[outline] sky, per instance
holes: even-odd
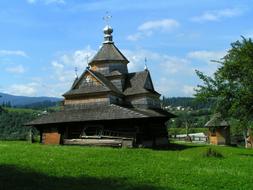
[[[231,43],[241,39],[241,35],[247,38],[253,37],[253,0],[179,0],[175,1],[163,0],[54,0],[0,0],[0,92],[28,96],[48,96],[61,97],[71,86],[75,77],[75,67],[77,67],[79,77],[86,67],[87,63],[98,50],[103,41],[103,29],[106,24],[103,19],[107,11],[112,17],[109,22],[113,30],[113,39],[116,45],[130,62],[128,66],[130,72],[144,71],[145,61],[150,72],[156,90],[165,97],[194,96],[194,90],[201,82],[196,75],[195,70],[201,71],[211,76],[220,65],[210,60],[220,60],[231,47]]]

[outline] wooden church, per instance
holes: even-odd
[[[108,24],[104,29],[104,41],[102,46],[93,58],[81,76],[76,78],[69,91],[64,94],[64,99],[62,109],[63,110],[44,115],[26,125],[32,126],[39,130],[42,144],[87,145],[94,145],[124,147],[145,147],[164,146],[168,145],[168,136],[165,122],[175,115],[161,109],[160,100],[159,101],[160,94],[155,91],[149,70],[145,69],[144,71],[131,73],[128,72],[128,60],[115,45],[112,36],[113,30]]]

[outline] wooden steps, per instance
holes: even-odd
[[[91,139],[64,139],[63,144],[66,145],[78,145],[95,146],[102,146],[119,147],[133,147],[133,139],[103,139],[99,138],[97,139],[93,138]]]

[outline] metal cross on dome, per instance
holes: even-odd
[[[146,56],[144,60],[145,64],[144,69],[147,70],[148,70],[147,64],[147,60]]]
[[[78,70],[77,66],[76,68],[75,66],[75,77],[78,78],[78,73],[77,75]]]
[[[105,16],[103,18],[104,22],[105,20],[106,25],[109,25],[109,22],[112,17],[113,16],[109,15],[109,12],[107,11]]]

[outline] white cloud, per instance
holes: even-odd
[[[77,68],[81,69],[85,69],[85,68],[87,65],[87,59],[88,57],[88,61],[95,55],[96,51],[90,48],[90,46],[85,47],[87,48],[81,50],[77,50],[73,52],[63,53],[57,58],[58,62],[59,62],[65,66],[79,67]]]
[[[173,19],[164,19],[160,20],[156,20],[150,21],[145,22],[139,26],[137,30],[139,31],[134,34],[126,36],[128,40],[132,41],[136,41],[138,40],[152,35],[154,31],[165,32],[169,32],[176,28],[180,26],[179,22]]]
[[[87,65],[87,60],[86,56],[88,55],[90,60],[96,51],[91,49],[89,46],[81,50],[77,50],[73,52],[66,52],[58,53],[55,58],[51,63],[50,68],[45,68],[44,72],[48,72],[47,77],[46,78],[42,77],[37,77],[29,79],[33,82],[26,84],[16,84],[10,85],[6,88],[2,90],[6,92],[17,95],[32,96],[52,96],[59,97],[68,90],[71,86],[75,78],[75,67],[78,67],[79,71],[79,75],[84,71]],[[23,70],[20,68],[16,68],[7,68],[8,72],[20,72]]]
[[[122,51],[125,56],[129,59],[130,63],[128,64],[128,68],[130,72],[134,72],[139,70],[143,70],[145,65],[145,57],[147,60],[147,66],[149,67],[153,67],[153,69],[157,69],[167,74],[176,74],[180,72],[185,74],[189,74],[190,72],[194,72],[194,69],[190,68],[190,64],[188,60],[186,58],[182,58],[168,55],[166,54],[162,54],[142,49],[141,49],[133,51],[129,50],[124,50]]]
[[[150,61],[151,57],[154,58],[155,54],[145,50],[140,50],[142,49],[134,51],[130,50],[122,50],[123,53],[129,61],[128,68],[130,72],[133,72],[137,70],[143,70],[145,65],[145,57],[149,59],[148,62]]]
[[[163,68],[166,73],[171,74],[175,74],[179,73],[183,74],[189,74],[195,71],[194,70],[193,68],[192,70],[189,60],[185,59],[186,58],[175,57],[164,55],[164,59],[163,62],[160,63],[161,68]]]
[[[168,96],[193,96],[194,92],[194,87],[196,87],[199,80],[195,73],[195,69],[202,71],[208,75],[212,75],[218,68],[219,64],[210,64],[210,60],[218,60],[223,57],[226,53],[226,51],[205,51],[207,50],[193,51],[188,53],[184,56],[180,57],[150,51],[142,49],[138,49],[134,51],[132,50],[122,50],[123,54],[128,58],[130,62],[128,66],[130,72],[134,72],[139,71],[144,69],[144,63],[145,57],[148,59],[147,63],[148,67],[151,72],[154,84],[157,91],[162,94]]]
[[[137,33],[130,35],[127,36],[127,40],[132,41],[136,41],[144,37],[148,37],[148,36],[152,34],[150,33],[143,33],[137,32]]]
[[[191,20],[195,22],[215,21],[219,21],[225,18],[230,18],[238,16],[242,14],[243,14],[244,10],[236,8],[231,9],[227,8],[228,9],[217,10],[207,11],[202,14],[203,15],[192,17]]]
[[[191,59],[195,59],[209,63],[210,63],[211,60],[215,60],[218,61],[226,55],[226,51],[211,51],[201,50],[199,51],[193,51],[188,53],[187,56],[187,57]]]
[[[24,51],[18,50],[0,50],[0,56],[15,56],[28,57],[26,53]]]
[[[56,61],[52,61],[52,63],[51,63],[54,68],[60,70],[62,70],[64,67],[64,65],[59,63]]]
[[[96,52],[96,51],[87,46],[86,48],[81,50],[77,50],[73,52],[62,53],[58,54],[56,58],[51,63],[53,74],[51,78],[55,81],[53,85],[58,89],[57,91],[59,92],[57,96],[60,96],[61,94],[69,89],[75,78],[75,67],[79,68],[78,69],[78,73],[80,76],[87,66],[87,58],[88,56],[89,60],[93,57]]]
[[[193,96],[194,92],[195,94],[194,88],[196,88],[196,86],[186,85],[184,85],[182,89],[182,91],[185,97],[186,96]]]
[[[17,74],[21,74],[25,72],[25,68],[21,65],[17,65],[19,66],[9,67],[8,66],[5,70],[8,72]]]
[[[156,90],[160,93],[166,96],[192,96],[193,92],[193,87],[197,85],[198,80],[193,80],[193,76],[197,78],[193,69],[198,69],[206,73],[213,72],[217,68],[217,64],[208,64],[207,62],[211,59],[216,59],[222,55],[223,55],[222,51],[193,51],[181,57],[172,56],[168,54],[155,52],[143,49],[137,49],[135,50],[122,50],[123,53],[131,63],[128,64],[129,72],[136,72],[144,70],[145,60],[145,56],[147,59],[147,65],[152,77]],[[27,84],[16,84],[9,87],[8,92],[23,95],[33,96],[39,94],[50,96],[60,96],[70,88],[75,78],[75,67],[78,67],[78,71],[79,77],[85,69],[87,65],[87,60],[86,56],[88,55],[90,60],[96,52],[88,46],[82,50],[78,50],[71,52],[64,52],[58,53],[51,63],[51,67],[46,71],[51,72],[48,76],[48,78],[37,79],[31,80],[34,82]],[[204,61],[205,64],[200,64],[200,61]]]
[[[138,29],[140,31],[151,31],[156,30],[169,31],[179,26],[179,24],[176,20],[172,19],[164,19],[160,20],[148,21],[139,26]]]
[[[174,79],[167,76],[160,76],[162,77],[158,80],[160,81],[153,80],[154,86],[156,91],[163,95],[168,96],[169,94],[174,97],[175,93],[178,93],[178,89],[177,91],[179,84],[178,86],[178,81],[174,80]]]
[[[46,5],[51,4],[66,4],[65,0],[27,0],[27,3],[31,4],[35,4],[39,2],[46,4]]]
[[[38,88],[38,84],[36,83],[30,83],[28,84],[15,84],[10,86],[7,90],[7,92],[12,94],[15,95],[32,96],[36,96],[37,94]]]

